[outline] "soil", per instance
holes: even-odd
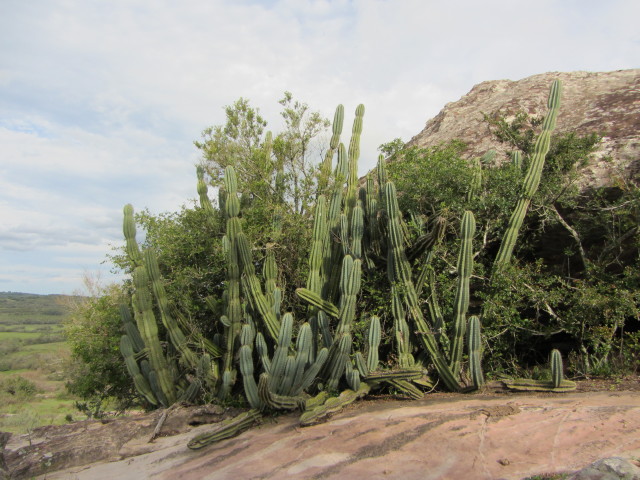
[[[476,394],[432,393],[417,401],[401,400],[390,396],[370,397],[347,407],[324,423],[300,429],[296,413],[264,418],[261,425],[239,435],[197,451],[190,451],[185,445],[195,435],[212,429],[212,424],[236,415],[241,411],[213,406],[171,408],[158,438],[150,440],[162,412],[98,421],[84,421],[62,426],[41,427],[30,435],[9,437],[4,454],[7,467],[6,478],[31,478],[93,480],[118,478],[131,479],[310,479],[365,478],[369,480],[387,478],[420,479],[500,478],[519,479],[534,475],[574,471],[600,458],[612,456],[640,459],[640,376],[633,376],[614,380],[591,379],[578,382],[576,392],[559,394],[545,393],[511,393],[491,388]]]

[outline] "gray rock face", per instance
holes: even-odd
[[[596,461],[587,467],[568,477],[567,480],[640,480],[640,468],[624,458],[618,457],[611,457]]]
[[[470,158],[482,155],[491,148],[497,150],[500,158],[510,148],[493,137],[482,113],[504,115],[508,121],[520,112],[539,117],[544,116],[547,110],[546,103],[550,86],[554,79],[560,79],[563,83],[562,103],[556,129],[558,133],[574,131],[582,135],[595,132],[603,136],[598,152],[583,172],[584,184],[591,186],[609,185],[619,174],[634,175],[640,172],[640,69],[600,72],[546,73],[525,78],[519,81],[501,80],[481,82],[459,100],[448,104],[436,117],[428,121],[424,129],[410,141],[409,145],[434,146],[457,138],[468,144],[469,148],[465,154]]]

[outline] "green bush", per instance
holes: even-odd
[[[39,391],[35,383],[25,378],[18,375],[14,375],[0,379],[0,392],[5,402],[12,403],[22,402],[34,398],[36,394]]]

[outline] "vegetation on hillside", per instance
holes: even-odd
[[[227,109],[227,124],[207,129],[198,145],[204,156],[198,171],[199,205],[158,216],[125,207],[125,250],[113,258],[116,265],[132,274],[132,281],[95,299],[81,315],[112,337],[82,336],[82,328],[70,333],[79,351],[106,348],[112,355],[118,343],[140,403],[167,406],[176,401],[242,401],[257,410],[302,409],[305,424],[374,389],[387,389],[415,399],[433,387],[457,391],[481,387],[485,376],[520,375],[538,365],[550,365],[539,378],[509,381],[512,388],[562,391],[573,387],[563,376],[562,355],[571,375],[612,373],[638,368],[638,186],[622,174],[615,185],[601,190],[581,190],[577,184],[580,169],[599,141],[598,136],[552,135],[560,92],[555,85],[544,122],[492,120],[499,141],[511,142],[514,154],[507,160],[490,155],[470,161],[463,159],[464,145],[457,142],[435,148],[405,148],[398,139],[380,148],[390,158],[363,182],[356,175],[364,108],[357,108],[349,143],[342,143],[344,109],[337,108],[328,147],[316,142],[328,123],[288,94],[282,100],[285,131],[275,136],[265,131],[266,122],[243,98]],[[105,396],[114,380],[104,374],[86,395]],[[256,420],[251,412],[228,428],[237,430]],[[136,242],[136,225],[145,229],[144,243]],[[92,368],[96,355],[76,356]],[[219,190],[217,203],[207,196],[212,186]],[[194,448],[212,440],[208,438],[194,442]],[[121,366],[121,358],[104,355]],[[122,295],[127,301],[115,312]]]
[[[72,298],[60,295],[40,295],[6,292],[0,292],[0,430],[24,433],[29,433],[37,426],[54,423],[63,423],[77,414],[74,405],[74,399],[67,394],[65,388],[65,369],[69,354],[69,349],[64,341],[63,324],[69,316],[65,304]]]

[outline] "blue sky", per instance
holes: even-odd
[[[199,156],[193,144],[205,127],[225,122],[223,108],[242,96],[251,100],[276,131],[279,125],[277,101],[286,89],[330,118],[337,104],[342,102],[349,114],[359,102],[367,105],[360,160],[363,173],[375,164],[377,146],[398,136],[408,141],[448,102],[457,100],[481,80],[516,79],[549,71],[606,71],[639,67],[640,53],[640,3],[636,0],[545,0],[529,1],[507,0],[351,0],[188,0],[181,2],[165,0],[1,0],[0,5],[0,290],[39,293],[74,293],[81,289],[83,276],[99,277],[105,283],[119,279],[104,262],[111,245],[121,245],[121,207],[126,203],[155,212],[174,211],[195,197],[195,166]]]

